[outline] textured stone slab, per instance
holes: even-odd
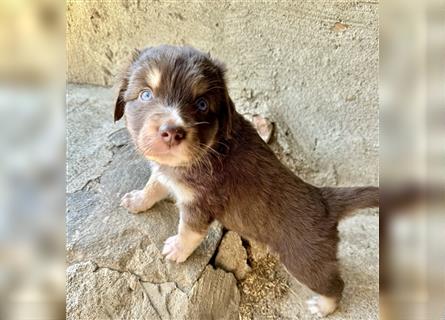
[[[187,319],[215,319],[226,320],[239,319],[239,310],[240,295],[236,283],[236,279],[232,273],[228,273],[220,269],[214,269],[210,266],[207,266],[201,277],[191,292],[191,293],[187,315]]]
[[[215,270],[209,265],[204,271],[201,277],[195,284],[189,294],[182,291],[172,282],[157,284],[140,281],[138,277],[128,272],[121,272],[107,268],[99,268],[94,262],[89,261],[71,265],[67,270],[67,318],[71,320],[90,319],[121,319],[180,320],[211,319],[232,320],[239,318],[239,304],[240,296],[234,276],[221,270]]]
[[[67,302],[66,306],[67,314],[67,318],[71,320],[82,319],[161,319],[158,312],[151,303],[149,297],[145,292],[143,287],[137,277],[127,272],[121,273],[110,269],[104,268],[98,269],[94,263],[90,262],[84,262],[70,266],[67,270]]]
[[[241,237],[235,232],[229,230],[224,236],[218,248],[218,252],[215,261],[215,265],[220,268],[234,274],[237,280],[241,280],[245,278],[247,273],[251,270],[247,263],[247,254],[246,250],[243,246]]]

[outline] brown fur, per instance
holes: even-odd
[[[189,136],[193,137],[183,143],[184,162],[172,165],[165,159],[154,159],[159,174],[170,178],[193,191],[193,201],[178,204],[184,223],[195,232],[204,233],[212,221],[219,220],[226,228],[238,232],[242,237],[265,243],[280,256],[281,260],[291,274],[314,291],[325,296],[340,299],[344,285],[339,273],[337,258],[337,245],[339,240],[337,228],[339,219],[355,209],[378,206],[378,187],[350,188],[319,188],[303,181],[280,162],[268,146],[264,143],[250,123],[237,113],[227,91],[224,79],[224,66],[208,56],[192,48],[163,46],[146,49],[134,58],[121,83],[115,113],[116,121],[126,113],[127,126],[139,150],[150,159],[144,140],[154,139],[156,128],[164,119],[152,119],[167,106],[176,108],[184,120]],[[146,107],[140,107],[136,96],[147,85],[144,81],[153,65],[161,72],[160,84],[153,89],[156,100]],[[197,113],[193,103],[198,98],[197,92],[204,95],[211,107],[206,114]],[[151,132],[146,124],[153,120]],[[192,125],[200,122],[207,122],[201,125]]]

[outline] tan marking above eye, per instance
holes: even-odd
[[[153,68],[149,70],[147,74],[147,81],[150,87],[153,89],[157,88],[159,86],[161,78],[161,73],[158,68]]]
[[[201,81],[193,85],[192,89],[193,93],[193,96],[198,97],[202,95],[207,91],[208,87],[208,83],[204,81]]]

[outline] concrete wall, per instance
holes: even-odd
[[[223,1],[190,2],[180,1],[158,1],[150,3],[143,1],[70,1],[67,7],[67,34],[68,82],[113,85],[113,77],[132,49],[164,43],[193,45],[227,62],[230,93],[240,111],[264,114],[277,124],[278,141],[284,152],[293,159],[294,169],[311,182],[346,185],[351,184],[377,183],[378,174],[378,3],[350,1],[289,1],[274,3]]]

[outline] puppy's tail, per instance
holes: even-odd
[[[379,187],[340,187],[338,188],[324,187],[320,188],[321,194],[327,204],[330,214],[337,216],[338,221],[355,210],[374,207],[379,207]]]

